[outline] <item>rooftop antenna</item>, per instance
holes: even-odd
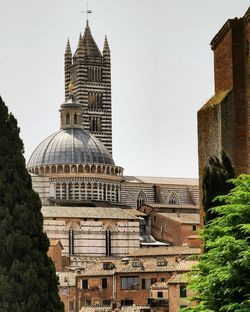
[[[85,13],[86,15],[86,19],[88,23],[88,15],[92,13],[92,9],[91,11],[88,7],[88,2],[86,5],[86,10],[85,11],[81,11],[81,13]]]

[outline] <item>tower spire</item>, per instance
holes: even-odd
[[[110,63],[110,50],[106,34],[105,37],[103,51],[103,59],[105,63]]]
[[[72,56],[71,48],[69,38],[68,38],[65,51],[65,55],[71,55]]]
[[[71,74],[70,73],[70,68],[72,64],[72,54],[70,44],[70,42],[68,38],[67,43],[64,56],[64,60],[65,78],[65,98],[67,97],[68,93],[68,85],[70,81]]]
[[[86,55],[85,54],[83,43],[82,36],[80,32],[78,43],[77,50],[76,48],[75,56],[78,58],[82,58]]]
[[[104,46],[103,51],[110,51],[108,42],[107,37],[105,34]]]

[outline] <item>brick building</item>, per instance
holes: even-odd
[[[56,271],[62,271],[63,265],[62,252],[63,248],[61,243],[60,240],[50,240],[50,244],[49,248],[48,255],[49,256],[53,259],[55,266]]]
[[[248,9],[244,16],[240,18],[229,19],[222,27],[211,42],[211,47],[214,53],[214,70],[215,92],[214,96],[198,111],[198,138],[199,160],[199,177],[202,182],[203,171],[210,156],[215,156],[220,157],[221,150],[224,150],[231,158],[237,174],[244,173],[250,173],[250,121],[249,117],[250,107],[250,83],[249,79],[250,57],[249,45],[250,37],[250,9]]]
[[[75,288],[76,282],[76,277],[77,273],[69,271],[65,272],[60,272],[58,273],[59,283],[59,293],[61,300],[64,304],[64,311],[67,312],[71,312],[75,311],[76,303],[76,299],[75,301],[76,295],[76,286]]]
[[[199,210],[196,205],[186,204],[172,204],[144,204],[138,209],[143,212],[147,215],[147,223],[150,227],[152,236],[157,240],[171,244],[171,245],[180,246],[184,244],[192,244],[193,247],[200,247],[200,241],[195,237],[200,226],[200,219]]]
[[[179,246],[184,244],[188,244],[188,240],[191,235],[195,235],[199,229],[200,221],[200,215],[196,213],[195,214],[189,213],[168,213],[161,212],[155,213],[152,217],[152,223],[151,228],[152,234],[154,238],[161,241],[165,241],[169,242],[174,245]],[[197,242],[197,247],[200,247],[199,242]]]
[[[170,281],[173,276],[190,271],[193,265],[197,264],[197,261],[182,260],[178,261],[174,258],[168,257],[154,257],[149,257],[137,258],[106,259],[100,261],[77,276],[77,285],[76,302],[79,302],[80,307],[91,306],[112,306],[113,310],[125,306],[147,306],[151,308],[151,311],[177,312],[184,301],[176,295],[170,295],[168,286],[163,283]],[[171,292],[176,293],[172,286]],[[182,287],[178,284],[178,289]]]

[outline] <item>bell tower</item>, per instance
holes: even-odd
[[[77,48],[72,57],[72,54],[69,40],[68,40],[65,52],[65,99],[67,99],[69,95],[68,85],[71,81],[74,86],[74,94],[75,92],[77,102],[81,104],[83,109],[82,121],[84,129],[95,135],[106,147],[112,156],[112,116],[111,93],[111,72],[110,51],[107,38],[105,36],[103,52],[101,53],[93,37],[87,20],[86,26],[83,35],[80,34]]]

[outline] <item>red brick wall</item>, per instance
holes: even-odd
[[[105,276],[101,277],[95,277],[85,278],[88,279],[88,285],[89,289],[82,289],[82,281],[80,284],[80,289],[81,287],[80,293],[80,297],[81,305],[85,305],[86,301],[87,300],[91,300],[91,304],[98,304],[98,300],[100,305],[102,304],[102,300],[110,300],[112,297],[112,291],[113,287],[112,276]],[[102,278],[107,278],[107,288],[102,288]]]
[[[191,224],[182,224],[180,223],[165,217],[161,215],[156,215],[156,220],[157,221],[152,221],[152,233],[154,237],[158,240],[171,242],[174,246],[180,246],[184,244],[182,243],[187,243],[189,242],[187,238],[187,237],[196,233],[196,232],[193,231],[193,225]],[[161,232],[161,226],[163,226],[163,232]],[[198,230],[198,226],[197,224],[197,228]],[[153,219],[154,220],[154,216]]]
[[[64,304],[64,311],[67,312],[71,312],[75,311],[76,298],[75,287],[60,287],[59,289],[59,293],[61,300]],[[64,294],[64,289],[67,290],[67,294]],[[72,308],[72,303],[74,308],[75,309],[70,309],[71,306]]]
[[[147,273],[138,273],[124,273],[116,274],[115,289],[114,295],[115,295],[114,301],[120,304],[122,300],[127,299],[133,300],[134,304],[139,305],[147,305],[148,301],[148,298],[150,298],[150,289],[142,289],[142,279],[154,279],[154,282],[160,281],[161,277],[167,280],[173,275],[169,272]],[[89,289],[80,289],[79,293],[80,307],[86,305],[86,300],[90,300],[92,305],[97,304],[102,304],[102,300],[108,300],[113,298],[113,277],[109,275],[108,280],[108,285],[107,289],[101,289],[102,281],[102,277],[86,277],[88,280]],[[125,290],[121,289],[121,277],[128,277],[131,276],[139,276],[139,289],[131,290]],[[82,282],[79,283],[82,285]]]
[[[147,305],[148,301],[148,298],[150,298],[150,290],[142,289],[142,278],[147,279],[153,279],[156,281],[160,281],[160,278],[165,278],[165,280],[167,280],[171,277],[171,273],[167,272],[163,272],[157,273],[151,272],[153,273],[133,273],[129,275],[130,274],[122,274],[117,275],[116,284],[116,294],[117,302],[121,304],[121,300],[128,298],[133,300],[135,305]],[[139,289],[137,290],[122,290],[121,287],[121,277],[124,276],[139,276]]]
[[[169,311],[172,312],[179,312],[180,309],[180,305],[184,304],[188,306],[194,306],[195,304],[194,302],[190,302],[189,303],[188,298],[191,298],[193,294],[192,293],[188,288],[187,291],[187,298],[180,298],[180,284],[170,284],[169,287]]]
[[[62,271],[62,250],[60,244],[58,243],[57,245],[49,247],[48,256],[51,257],[52,261],[53,261],[57,272]]]
[[[232,48],[232,32],[229,28],[222,38],[217,44],[214,50],[214,72],[215,88],[215,92],[231,89],[233,85],[233,71]]]

